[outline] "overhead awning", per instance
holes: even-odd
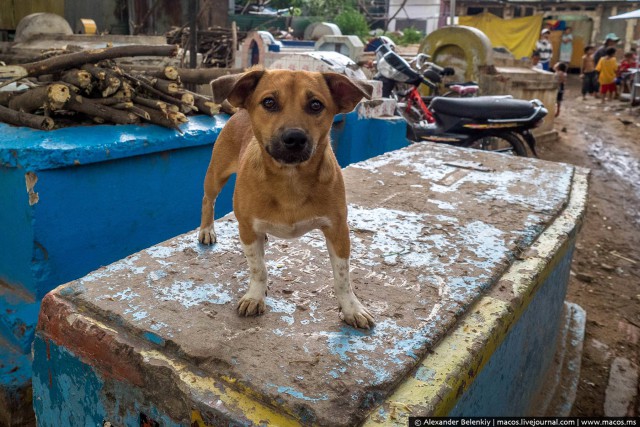
[[[637,10],[609,17],[609,19],[639,19],[640,17],[640,9],[637,9]]]

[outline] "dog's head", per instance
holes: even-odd
[[[255,69],[242,74],[221,77],[211,82],[215,102],[220,103],[226,99],[235,107],[246,109],[249,113],[256,138],[270,156],[280,163],[294,165],[307,161],[317,152],[321,152],[328,140],[328,136],[335,114],[351,112],[362,98],[371,99],[372,86],[360,81],[354,81],[339,73]]]

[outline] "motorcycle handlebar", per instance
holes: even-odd
[[[424,62],[423,64],[425,65],[430,69],[435,71],[442,76],[451,76],[455,74],[455,70],[453,68],[449,67],[441,67],[436,64],[432,62]]]

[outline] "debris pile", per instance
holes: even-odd
[[[202,61],[200,66],[206,68],[230,68],[234,66],[234,54],[237,49],[237,45],[247,36],[247,32],[237,31],[220,27],[211,27],[204,30],[197,30],[197,52],[202,54]],[[189,49],[190,27],[175,27],[166,33],[167,43],[172,44],[179,44],[185,52]]]
[[[0,121],[15,125],[47,130],[89,120],[94,123],[129,124],[147,122],[179,130],[179,125],[188,121],[187,115],[197,113],[212,115],[219,113],[220,107],[210,98],[185,89],[181,81],[179,69],[172,66],[148,69],[143,72],[117,65],[114,58],[137,56],[176,56],[179,47],[170,45],[156,46],[129,45],[84,51],[56,56],[36,62],[9,66],[14,76],[11,82],[22,82],[30,88],[23,91],[0,91]]]

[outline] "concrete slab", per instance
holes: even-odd
[[[574,170],[572,166],[425,144],[418,144],[345,168],[352,242],[352,275],[356,292],[378,319],[374,330],[361,331],[345,326],[338,318],[329,262],[320,233],[312,233],[294,241],[271,239],[266,255],[270,284],[267,313],[260,318],[239,318],[234,311],[235,302],[246,290],[248,277],[232,216],[217,222],[219,243],[210,249],[197,245],[195,231],[145,250],[52,291],[43,301],[35,347],[34,386],[36,413],[46,426],[69,423],[69,402],[60,400],[70,375],[88,381],[87,371],[99,379],[106,391],[80,396],[81,404],[103,408],[113,424],[140,410],[141,401],[179,425],[191,422],[193,407],[203,419],[256,424],[272,419],[272,425],[313,424],[337,426],[357,424],[392,392],[448,332],[489,288],[497,305],[489,305],[488,319],[511,311],[516,287],[493,287],[517,259],[534,256],[527,252],[539,235],[562,216],[571,194]],[[55,364],[53,354],[82,361],[83,371],[65,371],[67,365]],[[576,216],[568,215],[571,226],[560,238],[574,231]],[[96,411],[86,410],[84,421],[93,421]],[[532,295],[536,288],[522,288]]]
[[[604,415],[608,417],[618,417],[633,416],[634,410],[633,406],[635,402],[638,391],[638,367],[628,359],[621,357],[616,357],[612,362],[609,375],[609,381],[605,392]]]

